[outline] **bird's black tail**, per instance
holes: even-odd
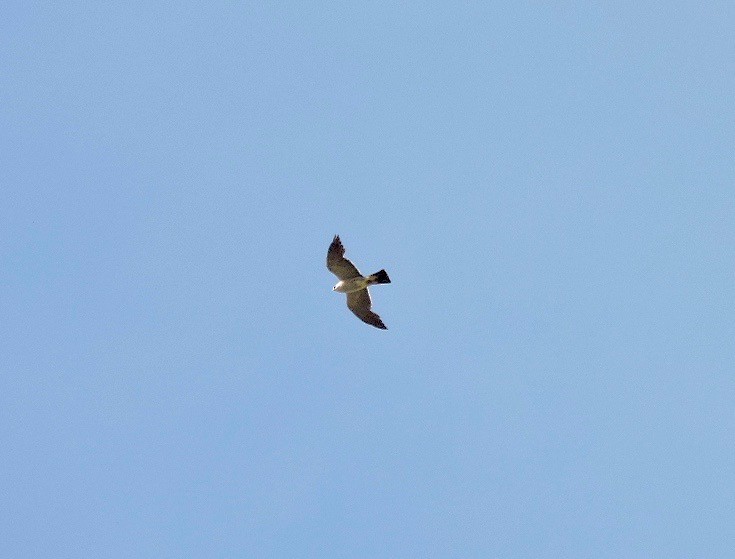
[[[371,283],[378,284],[385,284],[392,283],[386,271],[383,269],[375,273],[370,276]]]

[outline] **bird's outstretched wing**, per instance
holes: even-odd
[[[327,268],[341,280],[362,276],[359,271],[350,260],[343,257],[345,250],[338,235],[336,235],[330,245],[327,256]],[[368,309],[369,307],[369,297],[368,299]]]
[[[378,314],[371,311],[371,299],[367,288],[347,294],[347,306],[356,316],[366,323],[381,329],[387,329]]]

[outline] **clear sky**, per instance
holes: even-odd
[[[501,2],[34,2],[6,2],[0,27],[0,552],[3,558],[89,557],[584,558],[731,558],[735,545],[735,12],[733,2],[514,2]],[[374,304],[389,330],[372,329],[351,315],[325,266],[326,247],[337,232],[363,273],[386,268],[394,283],[373,288]]]

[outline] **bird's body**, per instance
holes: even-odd
[[[380,271],[367,277],[359,276],[340,280],[333,288],[334,291],[345,293],[351,293],[365,289],[371,285],[374,285],[384,283],[391,283],[389,278],[385,270],[380,270]]]
[[[345,293],[349,293],[362,290],[367,288],[370,284],[367,277],[362,277],[351,278],[344,280],[340,280],[333,288],[333,290],[338,292]]]
[[[387,329],[378,315],[371,311],[371,302],[368,287],[372,285],[391,282],[384,269],[369,276],[363,276],[350,260],[344,258],[345,250],[337,234],[329,247],[327,258],[327,268],[341,280],[332,288],[335,291],[347,294],[347,305],[356,316],[366,323],[381,329]]]

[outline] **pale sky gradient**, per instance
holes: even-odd
[[[0,547],[2,558],[207,557],[460,558],[731,558],[735,547],[735,6],[732,2],[186,2],[11,2],[0,20]],[[374,304],[389,330],[372,329],[351,315],[325,266],[326,247],[337,232],[363,272],[385,267],[394,283],[373,289]]]

